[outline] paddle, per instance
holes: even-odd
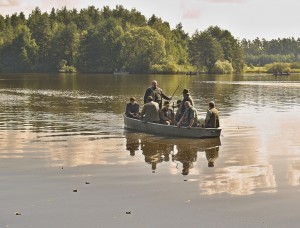
[[[171,101],[174,95],[178,89],[179,87],[179,83],[178,85],[171,97],[170,99]]]

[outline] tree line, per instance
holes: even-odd
[[[296,39],[292,37],[291,38],[273,39],[269,41],[262,39],[257,38],[253,40],[248,40],[244,39],[240,42],[244,51],[244,56],[245,63],[249,65],[260,66],[264,66],[264,65],[276,62],[293,63],[300,62],[300,38]]]
[[[0,15],[0,72],[84,72],[111,73],[115,71],[128,71],[132,73],[178,73],[190,71],[197,71],[213,73],[223,73],[242,72],[245,63],[256,64],[253,58],[267,54],[277,55],[278,52],[262,52],[262,47],[266,50],[273,50],[276,44],[260,41],[257,48],[257,41],[244,40],[240,41],[233,36],[228,30],[224,30],[216,26],[212,26],[203,31],[197,31],[191,36],[183,30],[183,25],[179,23],[172,29],[169,23],[154,15],[147,18],[135,9],[129,10],[118,4],[113,10],[106,6],[101,9],[91,6],[79,11],[75,9],[70,10],[65,7],[60,9],[53,9],[49,12],[42,12],[38,7],[34,9],[27,19],[23,12],[5,16]],[[292,48],[281,48],[280,56],[292,55],[288,50],[293,51],[292,44],[299,47],[299,40],[288,43],[288,39],[284,41]],[[281,39],[279,46],[284,44]]]

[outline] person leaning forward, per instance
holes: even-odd
[[[185,109],[185,102],[188,101],[190,102],[191,106],[194,106],[194,103],[192,98],[190,94],[188,89],[183,89],[183,90],[182,94],[183,98],[180,104],[179,109],[179,114],[182,116],[185,111],[186,107]]]
[[[186,108],[184,113],[180,120],[177,124],[178,127],[182,126],[186,126],[187,128],[196,127],[198,126],[198,117],[197,110],[191,105],[189,101],[185,101],[184,106],[185,104],[185,108]]]
[[[143,122],[151,122],[158,123],[160,122],[159,111],[159,107],[158,103],[154,102],[152,96],[148,96],[147,98],[147,102],[144,106],[142,110],[141,115]]]
[[[152,84],[146,91],[144,97],[144,104],[148,103],[147,102],[147,98],[150,96],[152,96],[153,100],[159,104],[159,107],[161,110],[162,106],[162,99],[169,100],[171,100],[171,97],[169,97],[163,93],[162,89],[157,86],[157,81],[153,80],[151,84]]]

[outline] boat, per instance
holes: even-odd
[[[115,75],[127,75],[130,73],[126,71],[119,71],[121,72],[115,71],[112,73]]]
[[[275,76],[287,76],[291,74],[288,72],[276,72],[272,74]]]
[[[190,76],[193,75],[197,75],[197,72],[188,72],[185,74]]]
[[[127,129],[143,132],[161,136],[172,136],[186,138],[213,138],[220,137],[221,131],[223,129],[217,128],[210,128],[194,127],[190,128],[184,127],[179,127],[171,125],[167,125],[155,123],[148,122],[146,123],[138,119],[130,118],[123,114],[124,122],[124,127]]]

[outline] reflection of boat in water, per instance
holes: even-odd
[[[191,128],[189,129],[185,127],[181,127],[179,128],[175,126],[170,125],[166,125],[147,122],[149,123],[144,123],[143,121],[131,118],[126,117],[125,113],[124,115],[123,113],[125,128],[153,134],[160,136],[162,135],[167,136],[171,136],[189,138],[209,138],[220,137],[221,131],[221,129],[211,128],[203,128],[197,127]]]
[[[169,162],[171,157],[173,162],[178,162],[182,163],[182,175],[189,175],[189,170],[193,168],[193,164],[197,159],[197,153],[205,151],[206,158],[208,163],[208,167],[213,167],[215,161],[219,155],[219,147],[221,144],[220,138],[213,138],[197,140],[193,139],[167,138],[158,137],[141,133],[137,133],[125,131],[126,141],[126,149],[129,151],[131,156],[135,155],[136,151],[140,151],[145,157],[145,162],[151,165],[152,172],[155,172],[158,164],[165,162]],[[177,163],[176,169],[178,165]]]

